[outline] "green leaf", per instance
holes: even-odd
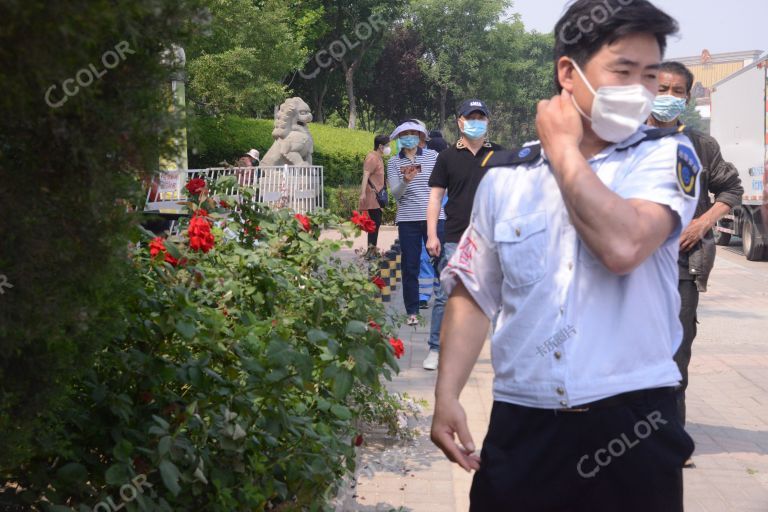
[[[177,331],[185,338],[189,340],[195,336],[196,332],[196,328],[194,324],[180,320],[178,320],[175,325]]]
[[[338,404],[333,404],[330,409],[332,413],[340,419],[347,420],[351,418],[351,414],[350,410],[346,407]]]
[[[336,398],[340,400],[344,400],[351,389],[353,381],[352,375],[347,369],[340,368],[335,377],[333,385],[333,393]]]
[[[117,443],[113,450],[113,455],[117,461],[126,462],[133,451],[133,445],[128,441],[123,439]]]
[[[121,463],[112,465],[106,472],[105,475],[105,480],[107,484],[112,485],[122,485],[128,483],[130,476],[128,469],[126,465]]]
[[[160,417],[156,415],[152,415],[152,417],[156,423],[158,423],[163,429],[167,431],[169,429],[170,425],[167,421]]]
[[[174,243],[169,240],[165,240],[165,246],[169,255],[177,259],[181,258],[181,254],[179,248]]]
[[[158,446],[158,453],[161,457],[167,454],[170,450],[172,443],[172,438],[169,436],[165,436],[160,439]]]
[[[164,460],[159,463],[159,468],[162,480],[167,489],[175,496],[177,496],[181,490],[179,483],[180,473],[177,467],[170,460]]]
[[[86,468],[81,464],[72,462],[63,466],[57,470],[56,474],[58,478],[69,483],[74,483],[83,482],[87,479],[88,475]]]
[[[351,320],[347,325],[346,330],[346,334],[351,335],[358,335],[362,334],[366,332],[366,324],[358,320]]]
[[[310,329],[307,333],[307,338],[310,343],[316,344],[320,341],[326,340],[329,338],[328,334],[324,331],[317,329]]]

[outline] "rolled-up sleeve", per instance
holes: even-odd
[[[501,293],[503,276],[498,253],[493,237],[494,215],[495,203],[494,198],[493,179],[490,173],[481,182],[476,194],[470,223],[463,235],[454,254],[439,277],[444,290],[448,296],[460,281],[486,316],[490,319],[494,317],[501,304]]]
[[[728,162],[723,159],[719,145],[714,138],[708,137],[705,142],[709,159],[710,173],[708,187],[710,192],[714,194],[715,201],[724,203],[732,208],[741,204],[744,191],[738,171],[732,163]]]

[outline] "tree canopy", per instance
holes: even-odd
[[[196,39],[188,50],[190,97],[198,113],[205,115],[233,114],[271,119],[276,105],[289,95],[300,95],[310,104],[316,122],[384,132],[406,117],[423,119],[431,128],[443,129],[455,137],[455,106],[468,97],[482,97],[492,108],[491,136],[507,146],[532,138],[536,102],[551,93],[551,36],[527,31],[509,0],[363,0],[250,1],[246,0],[206,0],[211,19],[204,37]]]

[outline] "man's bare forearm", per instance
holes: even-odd
[[[590,249],[610,270],[620,273],[628,271],[655,250],[671,232],[674,227],[672,215],[656,216],[655,220],[642,214],[635,201],[623,198],[606,187],[591,168],[577,147],[567,151],[559,164],[555,175],[571,219],[581,239]]]
[[[718,201],[706,212],[700,216],[705,218],[710,225],[710,228],[714,226],[722,217],[730,212],[731,206],[723,202]]]
[[[489,320],[460,281],[447,301],[444,319],[441,330],[440,343],[440,355],[438,375],[435,393],[437,399],[448,398],[446,399],[458,398],[467,381],[484,343],[489,325]]]

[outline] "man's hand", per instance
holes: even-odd
[[[436,258],[440,256],[441,252],[441,244],[439,238],[434,236],[428,236],[426,244],[426,249],[428,254]]]
[[[549,100],[543,100],[539,102],[537,109],[536,126],[542,147],[547,157],[552,163],[555,170],[559,170],[564,157],[571,150],[578,149],[583,137],[583,128],[580,114],[573,105],[571,94],[564,90],[560,94]]]
[[[451,461],[458,464],[467,471],[478,470],[480,466],[480,457],[474,453],[475,447],[468,426],[465,412],[457,398],[443,399],[437,398],[431,429],[431,441],[438,446]],[[453,434],[457,434],[461,445],[457,444]]]
[[[692,220],[685,230],[682,233],[680,237],[680,249],[682,252],[686,252],[693,248],[704,236],[706,232],[712,229],[713,226],[705,214],[700,217]]]

